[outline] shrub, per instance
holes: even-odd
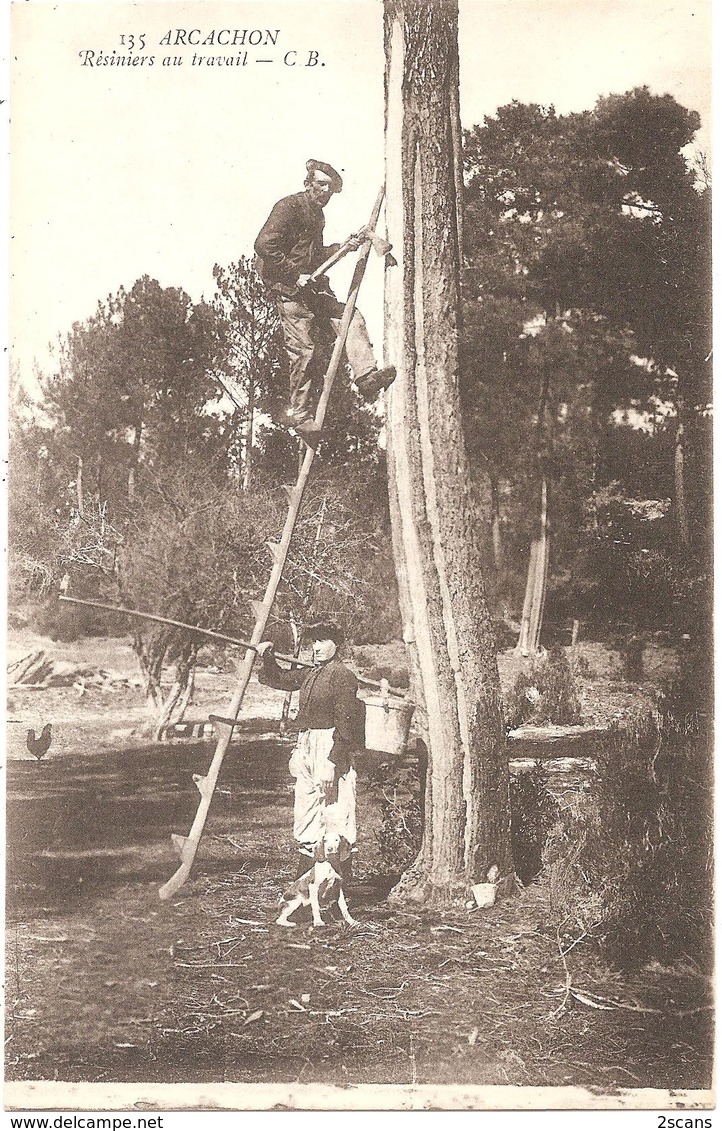
[[[596,887],[584,869],[584,862],[590,854],[590,846],[597,845],[601,838],[601,820],[599,808],[583,793],[567,798],[549,832],[542,854],[542,860],[549,892],[549,915],[551,924],[561,931],[589,934],[597,939],[603,919],[603,892]]]
[[[664,685],[661,706],[661,710],[668,724],[686,732],[711,731],[714,707],[714,650],[710,623],[703,633],[693,637],[683,636],[679,653],[679,668],[675,677]]]
[[[531,669],[518,675],[506,704],[506,715],[508,724],[512,729],[528,722],[573,725],[581,722],[581,701],[574,672],[564,650],[556,645],[547,655],[533,663]]]
[[[8,629],[22,630],[27,628],[29,624],[28,617],[12,609],[8,609],[7,614],[7,625]]]
[[[129,618],[90,607],[62,603],[53,598],[35,608],[31,621],[33,629],[41,635],[47,636],[54,641],[71,642],[90,637],[128,636],[131,630]]]
[[[651,957],[666,959],[704,954],[711,946],[713,822],[709,737],[704,731],[681,727],[668,717],[656,718],[648,715],[610,731],[608,746],[598,760],[598,777],[591,795],[579,797],[567,807],[551,830],[544,853],[553,918],[558,926],[593,934],[611,959],[625,966],[639,965]]]
[[[641,682],[644,678],[644,659],[645,637],[638,635],[633,635],[624,641],[621,648],[624,659],[624,673],[626,678],[633,682]]]
[[[559,809],[558,804],[549,789],[547,772],[541,762],[537,762],[531,770],[523,771],[510,779],[511,838],[515,871],[522,883],[526,884],[536,877],[541,870],[543,849],[550,829],[558,815]]]
[[[398,766],[384,761],[370,778],[380,788],[380,825],[376,834],[382,866],[390,873],[400,873],[413,862],[420,849],[423,835],[423,823],[421,783],[417,766]]]

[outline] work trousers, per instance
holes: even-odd
[[[290,407],[294,415],[303,416],[309,411],[308,401],[313,378],[308,371],[316,346],[314,336],[319,322],[327,321],[338,336],[345,307],[329,292],[315,293],[308,287],[292,296],[276,294],[276,303],[290,365]],[[364,318],[359,311],[355,310],[346,336],[345,352],[355,381],[378,368]]]
[[[332,803],[326,802],[326,788],[334,781],[335,765],[327,758],[333,746],[334,727],[329,729],[305,730],[300,732],[289,763],[290,774],[295,778],[293,836],[299,844],[299,851],[313,857],[316,846],[326,834],[337,834],[344,837],[352,847],[356,841],[356,772],[353,767],[338,778],[338,798]]]

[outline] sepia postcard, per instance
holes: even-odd
[[[132,1127],[153,1127],[162,1112],[310,1111],[675,1112],[661,1127],[713,1127],[713,950],[711,295],[712,4],[680,0],[16,0],[11,9],[8,588],[5,893],[5,1111],[132,1112]]]

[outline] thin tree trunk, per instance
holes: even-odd
[[[183,689],[179,681],[175,680],[164,701],[155,722],[153,734],[154,740],[158,741],[162,738],[164,729],[169,725],[174,710],[181,696]]]
[[[155,715],[163,708],[163,699],[161,685],[163,658],[165,654],[165,644],[156,637],[152,637],[146,642],[141,635],[134,633],[133,650],[138,660],[144,686],[144,693],[148,710]]]
[[[78,510],[78,514],[82,517],[84,514],[84,499],[83,476],[84,463],[82,456],[78,455],[77,460],[76,489],[76,493]]]
[[[164,697],[162,685],[163,668],[167,650],[168,642],[163,633],[145,638],[136,632],[133,643],[133,650],[138,660],[143,680],[147,708],[153,719],[153,731],[155,739],[160,739],[163,729],[172,721],[181,721],[188,706],[193,689],[197,656],[197,646],[191,644],[179,657],[175,666],[175,679],[169,691]]]
[[[511,871],[507,764],[499,683],[491,621],[485,598],[475,510],[471,496],[469,467],[463,437],[458,386],[458,323],[460,310],[457,175],[459,165],[457,7],[453,0],[385,0],[386,89],[386,221],[400,264],[386,275],[386,354],[399,371],[389,397],[387,425],[389,482],[394,553],[414,697],[429,755],[424,836],[421,853],[392,895],[393,900],[411,899],[440,905],[465,898],[471,884],[483,880],[494,863],[505,876]]]
[[[140,458],[140,449],[143,426],[142,422],[135,425],[131,463],[128,474],[128,501],[133,502],[135,498],[137,470]]]
[[[530,633],[532,598],[534,587],[534,578],[537,567],[536,561],[539,547],[538,540],[534,539],[530,547],[529,561],[521,621],[520,633],[516,648],[517,653],[527,657],[530,653]]]
[[[190,658],[189,667],[189,672],[186,685],[177,708],[177,712],[175,721],[182,722],[190,705],[195,685],[196,663],[197,656],[195,651]]]
[[[253,378],[249,376],[248,389],[248,414],[246,428],[244,448],[244,458],[243,479],[242,484],[244,492],[248,491],[251,486],[253,454],[253,436],[255,409],[255,388]]]
[[[540,523],[540,532],[531,608],[530,628],[531,644],[534,652],[539,652],[548,578],[549,548],[548,504],[548,483],[545,476],[541,484]]]
[[[102,499],[104,494],[103,467],[103,458],[101,453],[98,452],[96,466],[96,485],[95,492],[97,501],[98,500]]]
[[[491,508],[491,536],[494,564],[497,573],[503,569],[503,554],[500,518],[500,503],[499,480],[496,475],[490,475]]]
[[[541,490],[539,532],[538,537],[531,543],[529,566],[520,634],[516,651],[523,656],[535,655],[539,650],[548,576],[549,547],[548,504],[548,486],[546,478],[542,478]]]
[[[675,513],[678,542],[682,548],[687,548],[690,540],[685,487],[685,454],[686,440],[684,416],[685,405],[682,398],[677,399],[677,424],[675,436],[674,459],[674,491]]]
[[[527,657],[539,651],[548,576],[549,546],[548,497],[548,478],[545,470],[549,461],[549,438],[545,437],[547,412],[549,396],[549,378],[545,368],[541,379],[535,432],[536,436],[536,454],[540,469],[540,504],[538,533],[531,543],[528,569],[520,633],[516,648],[517,653]]]
[[[152,668],[141,665],[143,671],[144,685],[144,691],[146,700],[146,704],[150,713],[154,715],[162,709],[163,703],[163,698],[161,688],[161,671],[155,669],[155,665]]]
[[[154,738],[159,741],[165,728],[173,722],[180,722],[187,707],[193,685],[197,650],[193,647],[188,653],[180,656],[175,666],[175,679],[165,699],[160,693],[154,729]],[[157,682],[160,691],[160,675]]]

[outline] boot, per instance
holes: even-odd
[[[289,408],[283,414],[280,422],[287,428],[296,432],[306,444],[315,451],[322,434],[322,428],[308,411]]]
[[[359,391],[363,398],[369,402],[374,402],[380,391],[387,389],[393,382],[396,376],[396,370],[394,366],[388,366],[381,369],[375,370],[359,378],[356,383]]]
[[[315,452],[322,437],[322,427],[312,418],[297,424],[293,425],[294,430],[308,447],[310,447]]]

